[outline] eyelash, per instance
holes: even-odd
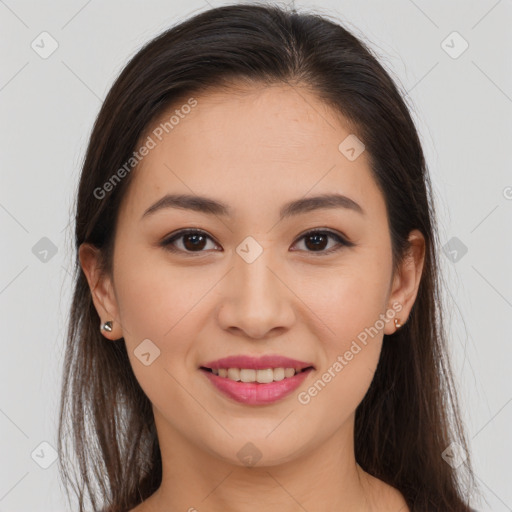
[[[354,243],[350,242],[338,234],[329,230],[321,229],[315,229],[307,232],[300,237],[297,242],[312,235],[319,234],[326,235],[336,240],[339,245],[328,250],[320,251],[305,251],[320,256],[329,255],[339,250],[344,247],[351,247],[355,245]],[[193,234],[198,235],[202,235],[213,241],[213,239],[204,231],[196,229],[185,229],[176,233],[169,238],[162,241],[161,246],[167,250],[174,253],[182,252],[188,255],[198,254],[207,252],[203,250],[197,251],[189,251],[178,249],[172,245],[177,240],[187,235]]]

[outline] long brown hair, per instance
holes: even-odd
[[[393,267],[396,271],[407,250],[408,233],[417,228],[425,236],[426,250],[423,273],[415,303],[406,324],[393,335],[384,337],[380,361],[368,392],[355,412],[355,455],[362,469],[400,490],[412,511],[468,511],[468,489],[476,487],[446,348],[446,336],[443,324],[442,280],[438,261],[439,245],[430,180],[417,131],[399,89],[368,47],[340,24],[323,16],[275,6],[235,4],[207,10],[169,29],[144,46],[128,63],[110,90],[96,119],[82,169],[77,196],[75,242],[75,282],[67,339],[58,437],[61,474],[66,485],[75,491],[81,512],[90,500],[93,510],[125,511],[136,506],[157,490],[162,478],[161,458],[151,405],[132,372],[123,338],[108,343],[99,331],[100,320],[78,258],[79,245],[88,241],[101,249],[103,271],[110,273],[117,214],[134,172],[129,172],[99,200],[97,191],[126,163],[154,119],[178,99],[239,81],[266,84],[284,83],[306,87],[352,124],[354,132],[363,141],[371,163],[371,171],[385,199],[393,252]],[[457,443],[468,457],[457,471],[442,456],[451,443]]]

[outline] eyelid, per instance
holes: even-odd
[[[311,228],[299,234],[293,244],[293,246],[308,235],[313,235],[318,233],[327,235],[337,240],[338,244],[337,246],[328,250],[317,251],[299,251],[302,252],[311,253],[312,255],[319,256],[328,255],[337,251],[344,247],[354,247],[356,244],[352,242],[343,234],[329,228]],[[199,234],[211,240],[217,245],[219,245],[216,241],[210,234],[203,230],[198,228],[184,228],[164,238],[160,245],[165,249],[174,253],[180,253],[189,256],[198,256],[209,251],[186,251],[173,247],[173,242],[189,234]]]
[[[171,252],[176,253],[181,253],[187,255],[199,255],[207,251],[184,251],[173,247],[172,243],[177,240],[189,234],[198,234],[203,236],[213,241],[216,245],[220,245],[216,241],[210,234],[203,230],[198,228],[185,228],[179,230],[164,238],[160,244],[165,249]]]
[[[337,239],[339,244],[343,246],[351,247],[355,245],[355,243],[351,242],[345,235],[335,230],[328,228],[313,228],[305,231],[299,235],[293,245],[294,245],[308,235],[312,235],[317,233],[321,234],[325,234],[330,236],[335,239]],[[326,251],[319,251],[318,255],[324,254],[328,254],[337,250],[338,249],[331,249]],[[315,251],[305,251],[310,253],[315,254]]]

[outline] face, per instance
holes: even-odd
[[[273,465],[294,460],[324,444],[336,434],[350,442],[354,411],[368,390],[379,359],[383,335],[395,332],[394,317],[405,323],[415,298],[423,264],[420,248],[397,275],[392,275],[391,243],[384,199],[373,179],[365,150],[359,156],[339,143],[353,135],[347,123],[308,91],[284,86],[247,88],[243,93],[212,92],[195,97],[195,107],[180,109],[179,122],[168,132],[156,129],[175,112],[166,112],[146,134],[156,143],[137,167],[119,213],[114,250],[112,276],[101,276],[92,296],[102,321],[115,320],[111,339],[124,337],[134,374],[153,405],[161,445],[168,441],[237,465],[245,464],[247,455],[260,457],[260,464]],[[211,363],[230,356],[257,358],[268,355],[292,359],[296,362],[273,360],[266,367],[306,366],[311,369],[272,383],[241,383],[201,368],[251,368],[251,362]],[[192,195],[196,209],[162,204],[150,210],[166,194]],[[93,288],[95,257],[83,246],[80,260]],[[219,207],[199,208],[199,196],[224,204],[226,212]],[[243,380],[265,379],[269,372],[243,372]],[[313,197],[338,194],[331,202],[312,201]],[[411,241],[421,243],[421,235],[413,231]],[[284,211],[285,204],[302,201]],[[283,378],[278,369],[270,377]]]

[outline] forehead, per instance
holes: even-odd
[[[287,199],[295,199],[306,195],[337,192],[348,196],[360,204],[364,203],[382,215],[384,204],[370,171],[368,156],[363,152],[354,160],[349,160],[339,148],[341,143],[354,135],[348,122],[313,94],[305,89],[286,85],[276,85],[210,91],[193,97],[185,97],[164,112],[149,128],[141,139],[142,144],[150,138],[152,148],[133,172],[133,180],[124,203],[129,203],[140,216],[149,203],[168,193],[182,193],[214,196],[232,205],[235,212],[251,206],[262,207],[276,201],[280,204]]]

